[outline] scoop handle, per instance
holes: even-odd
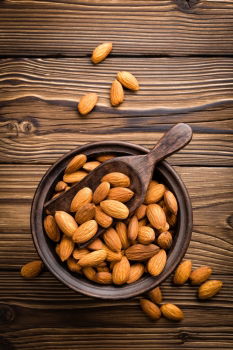
[[[159,141],[154,148],[150,151],[148,155],[147,155],[150,162],[155,164],[161,160],[172,154],[176,152],[182,148],[190,142],[192,138],[192,131],[191,127],[187,124],[183,123],[179,123],[174,126],[166,133],[164,135]]]

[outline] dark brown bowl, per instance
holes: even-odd
[[[115,154],[119,156],[128,155],[137,155],[149,152],[149,150],[141,146],[125,142],[117,142],[107,141],[90,143],[75,149],[66,154],[55,163],[46,173],[39,184],[34,197],[31,210],[31,226],[32,234],[35,246],[42,260],[49,270],[63,283],[74,290],[89,296],[107,299],[123,299],[133,297],[141,294],[159,285],[171,274],[182,259],[188,247],[191,238],[192,230],[192,211],[191,202],[188,193],[184,184],[173,168],[165,161],[160,162],[156,167],[154,177],[161,180],[175,195],[178,201],[179,207],[175,238],[172,246],[169,251],[167,263],[162,273],[156,277],[146,276],[131,284],[120,286],[112,286],[99,285],[86,279],[80,275],[71,273],[66,267],[66,264],[61,262],[55,252],[55,247],[53,242],[48,239],[43,230],[43,219],[44,215],[43,208],[45,202],[51,198],[56,182],[60,180],[67,164],[77,153],[84,153],[90,159],[102,154]]]

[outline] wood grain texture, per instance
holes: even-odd
[[[233,191],[232,187],[233,173],[232,168],[228,168],[220,167],[216,168],[206,167],[176,167],[176,169],[181,176],[189,191],[191,198],[194,211],[194,226],[192,238],[189,249],[186,256],[194,261],[194,264],[209,264],[218,273],[230,274],[232,270],[233,254],[232,224],[233,196]],[[3,194],[0,202],[0,269],[17,269],[27,261],[38,258],[32,241],[29,225],[31,200],[39,180],[47,168],[46,166],[37,167],[36,165],[2,165],[0,169],[0,192]],[[9,249],[14,254],[14,260],[9,253]],[[32,175],[36,173],[35,177]],[[7,176],[4,174],[11,174]]]
[[[94,68],[88,59],[44,59],[0,60],[0,67],[0,107],[1,118],[0,125],[0,162],[24,162],[50,163],[72,148],[87,142],[112,139],[135,142],[150,148],[172,124],[179,122],[188,122],[195,132],[192,143],[170,159],[175,164],[232,165],[233,117],[233,59],[223,58],[168,58],[126,59],[113,58]],[[125,69],[132,71],[138,77],[142,89],[136,93],[126,92],[126,99],[120,108],[111,108],[109,101],[109,89],[116,72]],[[92,113],[86,117],[81,117],[77,111],[77,103],[81,95],[86,92],[97,92],[100,96],[98,105]]]
[[[210,55],[233,54],[233,38],[232,34],[233,14],[233,0],[220,1],[208,0],[194,1],[178,0],[174,1],[170,0],[149,1],[119,0],[108,2],[84,0],[80,1],[76,0],[67,1],[57,0],[44,1],[32,0],[27,1],[9,0],[0,2],[0,29],[2,34],[0,39],[1,55],[32,56],[60,55],[79,56],[90,55],[92,49],[98,44],[104,41],[113,41],[114,45],[113,55],[192,55],[201,54]]]

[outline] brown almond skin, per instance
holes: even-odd
[[[88,245],[88,249],[92,250],[96,250],[103,249],[103,242],[101,241],[102,240],[98,238],[96,239]]]
[[[91,267],[96,266],[105,260],[107,254],[105,250],[97,250],[83,256],[78,262],[81,267]]]
[[[147,216],[149,221],[152,226],[158,230],[162,229],[165,227],[166,223],[166,216],[162,208],[157,204],[149,204],[147,208]]]
[[[67,260],[67,266],[69,270],[76,273],[80,273],[81,269],[81,267],[75,259],[71,257],[70,256]]]
[[[64,174],[63,179],[63,181],[68,183],[70,184],[79,182],[88,175],[88,173],[84,171],[80,170],[77,171],[72,173],[66,174]]]
[[[41,272],[43,268],[43,264],[42,261],[38,260],[37,260],[30,262],[21,267],[21,276],[28,279],[37,277]]]
[[[119,219],[125,219],[127,218],[129,214],[129,210],[127,206],[124,204],[118,201],[112,200],[105,200],[101,202],[100,201],[100,206],[103,211],[108,215],[114,218]]]
[[[55,220],[58,226],[63,233],[68,237],[72,237],[75,231],[77,230],[78,226],[74,218],[69,214],[63,211],[56,211],[55,214]]]
[[[137,239],[139,227],[138,224],[138,220],[136,215],[135,215],[129,220],[128,229],[128,236],[129,240],[133,241]]]
[[[104,154],[106,155],[101,155],[96,158],[96,160],[102,163],[108,160],[115,158],[115,155],[111,154]]]
[[[122,245],[119,237],[115,229],[111,228],[109,228],[109,229],[105,231],[103,235],[103,239],[105,243],[110,250],[118,252],[121,251]]]
[[[75,219],[77,223],[81,225],[82,224],[87,221],[94,219],[96,210],[95,209],[95,205],[92,203],[88,203],[82,206],[82,207],[78,209],[75,215]]]
[[[107,252],[106,261],[111,262],[116,262],[121,260],[122,258],[122,252],[115,252],[111,250],[105,245],[104,244],[103,249]]]
[[[127,284],[130,284],[140,279],[143,274],[145,270],[144,265],[140,263],[137,263],[130,266],[130,270],[129,279],[127,280]]]
[[[71,256],[74,249],[74,242],[68,237],[64,235],[60,243],[59,248],[59,254],[62,262],[63,262],[69,258]]]
[[[209,299],[216,295],[220,290],[221,289],[223,284],[222,281],[218,280],[209,280],[205,282],[198,288],[198,298],[201,299]]]
[[[95,219],[96,221],[101,227],[106,228],[110,227],[112,225],[113,219],[108,215],[98,206],[97,206],[95,210]]]
[[[188,260],[184,261],[180,264],[179,265],[176,270],[173,279],[173,283],[176,285],[182,285],[189,279],[191,272],[192,268],[192,264],[191,260]]]
[[[99,283],[100,284],[111,284],[112,282],[112,274],[110,272],[104,271],[100,271],[102,272],[97,272],[95,276],[95,282]]]
[[[91,59],[94,64],[97,64],[104,60],[110,53],[112,49],[112,43],[110,42],[106,42],[97,46],[93,51]]]
[[[83,167],[84,170],[88,172],[91,172],[92,171],[100,165],[101,163],[97,161],[89,161],[91,162],[86,162]]]
[[[61,181],[60,181],[56,184],[55,189],[56,192],[61,192],[65,190],[67,186],[67,184],[65,182]]]
[[[113,187],[129,187],[130,183],[130,180],[128,176],[120,172],[111,172],[113,173],[109,173],[102,177],[101,182],[106,181],[110,183]]]
[[[133,74],[129,72],[125,71],[121,71],[123,72],[118,72],[117,77],[117,78],[123,86],[131,90],[135,91],[139,90],[139,84],[137,80]]]
[[[175,215],[177,215],[178,208],[178,204],[176,199],[174,195],[171,191],[165,191],[164,196],[164,202],[166,206],[171,213]]]
[[[166,189],[164,185],[162,184],[155,184],[152,182],[148,187],[148,189],[145,196],[145,204],[149,204],[156,203],[162,199],[164,195]]]
[[[54,218],[52,215],[47,215],[44,220],[44,225],[45,231],[47,235],[52,241],[57,242],[60,240],[60,231]]]
[[[89,220],[78,227],[76,231],[74,233],[72,237],[73,241],[76,243],[82,243],[86,242],[94,236],[98,230],[98,225],[96,221],[94,220]]]
[[[80,114],[85,115],[89,113],[90,113],[97,103],[98,99],[98,95],[95,93],[88,93],[80,98],[80,100],[78,104],[78,110]]]
[[[138,220],[144,219],[143,218],[146,216],[146,212],[147,206],[143,204],[141,204],[137,209],[135,213],[136,217],[137,215]]]
[[[92,281],[96,280],[95,279],[96,272],[94,268],[92,267],[84,267],[83,266],[82,271],[86,278]]]
[[[157,287],[153,289],[148,293],[148,295],[153,302],[157,304],[163,303],[162,302],[162,293],[160,288],[158,287]]]
[[[76,194],[73,198],[70,206],[70,210],[71,212],[75,212],[83,206],[91,202],[92,200],[93,194],[92,190],[88,187],[84,187],[76,193]]]
[[[170,248],[172,244],[173,240],[171,233],[168,231],[164,231],[166,232],[163,232],[159,235],[157,239],[157,243],[161,248],[166,250]]]
[[[160,251],[148,260],[147,265],[147,269],[149,273],[153,276],[158,276],[163,270],[166,264],[167,258],[166,251],[161,249]]]
[[[124,187],[117,187],[110,189],[108,196],[108,199],[115,200],[119,201],[123,203],[127,202],[134,196],[134,192],[128,188]]]
[[[71,160],[68,164],[65,170],[65,174],[70,174],[75,172],[82,168],[84,164],[85,164],[87,160],[87,156],[83,154],[79,154],[77,155],[71,159]]]
[[[95,190],[93,196],[93,201],[95,204],[99,204],[102,201],[106,199],[108,195],[110,190],[110,186],[109,182],[105,181],[98,185],[98,186]]]
[[[118,80],[115,79],[112,84],[111,86],[110,93],[110,99],[112,106],[117,106],[123,102],[124,98],[124,92],[123,88],[121,84]]]
[[[73,257],[75,260],[79,260],[80,259],[85,255],[89,253],[89,250],[85,248],[79,249],[75,248],[77,249],[74,249],[73,253]]]
[[[125,254],[129,260],[137,261],[141,261],[146,260],[154,256],[159,251],[159,247],[153,244],[146,245],[138,244],[134,244],[127,249],[125,250]]]
[[[168,303],[163,305],[162,305],[160,309],[164,317],[170,320],[177,321],[181,321],[184,317],[182,310],[180,308],[173,304]]]
[[[139,243],[144,244],[148,244],[152,243],[155,239],[155,233],[154,229],[148,226],[142,226],[139,228],[138,235],[137,239]]]
[[[206,266],[202,266],[198,268],[197,268],[191,272],[190,276],[189,277],[190,280],[192,285],[199,285],[204,282],[209,278],[212,273],[212,269],[210,267]]]
[[[141,299],[140,302],[140,304],[141,308],[146,315],[153,320],[158,320],[161,316],[161,312],[159,308],[159,307],[149,300],[145,299]]]
[[[125,223],[121,222],[117,222],[116,226],[116,230],[121,242],[122,246],[123,249],[127,249],[129,246],[130,245],[127,234],[127,227]]]
[[[129,278],[130,272],[130,265],[128,260],[126,256],[123,256],[121,260],[114,265],[112,273],[112,277],[113,283],[117,285],[121,285],[127,282]]]

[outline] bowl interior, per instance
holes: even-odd
[[[153,177],[165,184],[175,195],[177,199],[179,207],[177,222],[175,229],[175,235],[172,246],[169,251],[166,267],[158,277],[146,276],[131,284],[120,286],[110,285],[112,286],[99,285],[86,279],[80,275],[72,273],[66,268],[66,264],[61,262],[55,252],[55,244],[44,234],[43,225],[44,212],[43,209],[44,203],[51,198],[56,182],[60,180],[67,164],[71,160],[73,156],[79,153],[84,153],[88,156],[88,160],[102,154],[114,154],[119,156],[128,155],[136,155],[148,152],[147,149],[137,145],[123,142],[97,142],[85,145],[70,152],[57,161],[47,172],[42,179],[38,187],[33,200],[31,212],[31,227],[34,243],[41,258],[49,270],[62,282],[74,290],[93,297],[108,299],[122,299],[135,296],[145,292],[157,286],[169,276],[182,259],[188,247],[191,238],[192,226],[192,212],[190,199],[184,184],[173,168],[165,161],[160,162],[156,167]]]

